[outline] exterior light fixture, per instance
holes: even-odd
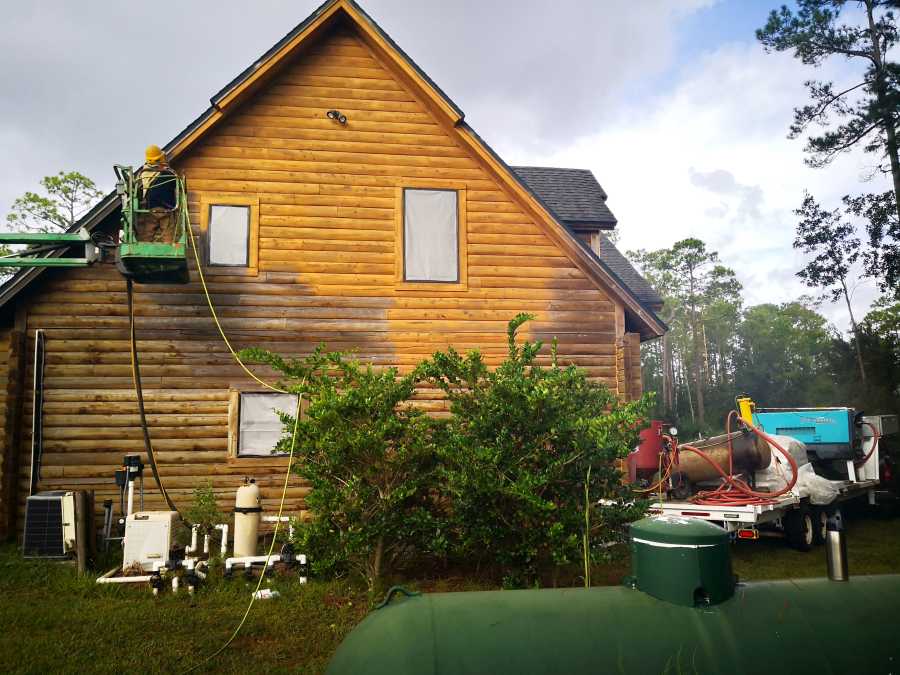
[[[338,122],[342,125],[346,125],[347,121],[347,117],[338,110],[329,110],[325,115],[330,119]]]

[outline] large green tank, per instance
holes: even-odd
[[[656,543],[636,551],[633,582],[623,587],[432,594],[398,599],[371,613],[342,643],[327,670],[332,675],[365,673],[369,675],[612,673],[747,673],[887,673],[900,671],[900,618],[900,575],[856,577],[843,584],[820,579],[733,584],[728,556],[719,556],[719,534],[704,527],[689,534],[696,521],[673,525],[656,519],[636,523],[632,537]],[[648,554],[660,564],[667,560],[676,572],[670,584],[643,558]],[[671,598],[663,601],[640,588]]]

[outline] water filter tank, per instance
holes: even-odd
[[[247,557],[257,555],[257,545],[259,525],[262,509],[260,505],[260,491],[254,480],[250,479],[238,488],[236,495],[234,533],[234,545],[233,556],[238,557]]]

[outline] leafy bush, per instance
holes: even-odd
[[[197,487],[193,490],[193,501],[189,508],[185,511],[184,516],[186,521],[199,527],[200,535],[212,534],[216,525],[227,521],[226,517],[218,507],[216,499],[211,482],[207,481],[205,485]]]
[[[288,361],[263,350],[248,350],[245,356],[274,367],[288,378],[287,389],[309,397],[309,407],[298,425],[294,471],[312,486],[305,503],[315,516],[297,529],[298,549],[309,555],[314,571],[333,575],[353,570],[363,575],[373,589],[381,575],[406,552],[435,549],[437,528],[433,496],[435,474],[434,451],[431,441],[431,418],[407,404],[416,384],[412,375],[401,377],[396,369],[373,370],[339,353],[326,353],[321,347],[305,359]],[[287,432],[275,450],[288,451],[295,419],[288,415],[281,415]]]
[[[447,512],[451,551],[465,560],[498,564],[507,571],[507,583],[518,584],[534,579],[542,569],[582,560],[585,522],[590,522],[591,557],[596,556],[598,535],[605,540],[613,538],[628,499],[614,460],[625,456],[633,446],[649,401],[623,403],[605,387],[588,379],[584,371],[574,366],[559,367],[554,343],[550,367],[536,364],[542,342],[515,343],[518,328],[532,317],[522,313],[508,324],[508,357],[494,370],[489,369],[480,353],[474,350],[463,356],[451,348],[420,365],[419,374],[441,389],[451,402],[452,417],[437,430],[440,484]],[[585,519],[585,489],[593,511]],[[603,508],[596,507],[599,499],[610,500]]]
[[[396,369],[374,370],[342,355],[318,349],[306,359],[288,361],[263,350],[248,350],[244,356],[268,364],[286,376],[288,390],[309,396],[309,407],[298,427],[294,470],[312,486],[305,502],[315,517],[298,528],[297,548],[309,555],[315,572],[332,575],[353,571],[362,574],[373,588],[381,575],[406,556],[449,556],[460,563],[484,563],[504,570],[509,586],[531,582],[540,573],[571,562],[598,561],[606,554],[601,544],[615,539],[641,509],[631,500],[614,463],[633,447],[648,400],[626,404],[575,366],[559,367],[554,344],[550,367],[536,362],[543,345],[539,342],[516,343],[516,330],[531,317],[521,314],[508,324],[508,358],[492,371],[479,353],[439,352],[402,378]],[[435,421],[409,404],[417,383],[427,381],[441,389],[450,401],[452,417]],[[276,450],[289,450],[294,419],[282,414],[286,432]]]

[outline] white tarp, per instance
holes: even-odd
[[[242,393],[240,401],[239,438],[238,456],[269,456],[283,434],[283,426],[276,410],[292,415],[296,412],[297,400],[296,395],[275,393]]]
[[[834,482],[816,474],[808,458],[805,444],[791,437],[785,436],[773,436],[772,438],[794,458],[798,466],[797,481],[791,492],[801,498],[809,498],[811,504],[816,505],[830,504],[838,495],[840,482]],[[756,489],[774,492],[787,486],[791,478],[791,468],[788,461],[779,450],[770,444],[772,459],[767,469],[756,472]]]
[[[411,281],[454,282],[459,281],[457,191],[446,190],[405,189],[404,194],[404,280]]]

